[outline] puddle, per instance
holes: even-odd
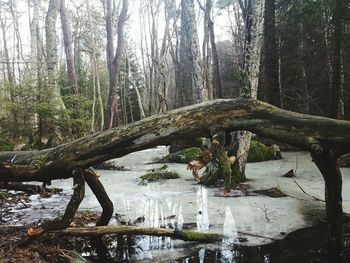
[[[303,193],[292,179],[281,176],[291,169],[296,169],[297,176],[294,178],[306,193],[324,199],[324,187],[322,178],[308,153],[302,152],[283,153],[285,159],[274,161],[248,164],[246,171],[251,191],[277,187],[288,196],[275,198],[256,194],[242,195],[233,191],[232,197],[224,198],[220,194],[221,189],[204,187],[197,184],[184,164],[168,164],[170,169],[177,171],[182,178],[142,185],[138,184],[137,178],[145,173],[147,169],[161,166],[161,164],[149,164],[153,159],[164,156],[167,152],[166,146],[134,153],[115,160],[118,164],[128,167],[130,171],[99,171],[100,179],[114,204],[115,214],[124,222],[138,222],[139,226],[168,227],[182,229],[191,229],[205,232],[225,234],[225,238],[221,244],[207,245],[192,244],[168,238],[150,237],[135,237],[122,254],[126,261],[138,262],[323,262],[312,259],[313,249],[320,248],[320,243],[309,251],[307,235],[313,231],[299,230],[316,224],[325,218],[325,207],[323,202],[316,201]],[[16,217],[8,218],[8,222],[15,218],[14,224],[33,223],[42,218],[48,219],[56,217],[58,212],[62,212],[68,202],[73,180],[55,180],[52,186],[64,189],[64,194],[42,199],[32,195],[31,207],[23,209],[12,209]],[[350,190],[350,169],[342,169],[344,182],[344,212],[350,212]],[[88,187],[85,198],[80,208],[98,211],[102,210]],[[312,235],[318,243],[327,239],[322,231],[316,231],[318,235]],[[110,224],[118,224],[115,215]],[[283,253],[287,253],[286,260],[282,258]],[[302,254],[302,261],[298,258]]]

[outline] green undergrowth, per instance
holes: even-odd
[[[277,146],[267,146],[260,142],[252,139],[248,155],[248,162],[257,162],[273,160],[277,160],[282,158],[281,154]],[[167,155],[162,161],[166,162],[183,163],[187,164],[197,158],[201,155],[202,151],[199,147],[190,147],[192,148],[187,148],[171,154]]]
[[[168,166],[166,165],[161,166],[161,167],[149,170],[147,173],[139,177],[140,181],[141,180],[140,184],[146,184],[151,182],[155,182],[165,180],[172,179],[176,179],[180,178],[179,174],[174,171],[170,170]]]
[[[260,142],[255,140],[252,140],[248,154],[248,162],[260,162],[264,161],[281,159],[282,157],[280,152],[278,148],[278,146],[267,146]]]
[[[170,154],[164,158],[164,161],[168,162],[183,163],[187,164],[188,163],[200,156],[200,155],[202,152],[202,150],[200,148],[196,147],[190,147],[192,148],[187,148],[179,151],[175,153]]]

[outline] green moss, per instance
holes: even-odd
[[[176,153],[171,154],[166,157],[165,156],[165,160],[169,162],[182,163],[186,163],[186,164],[192,161],[198,157],[202,152],[203,151],[199,148],[197,147],[190,147],[192,148],[187,148],[180,151]]]
[[[154,182],[163,180],[174,179],[180,178],[179,174],[175,172],[170,170],[167,165],[164,165],[159,168],[153,169],[144,175],[140,177],[141,183],[142,184],[146,184],[150,182]]]
[[[281,155],[279,150],[272,146],[269,147],[260,142],[253,140],[252,139],[248,155],[248,162],[258,162],[272,160],[281,159]]]
[[[184,231],[178,231],[176,234],[182,238],[182,239],[191,241],[210,242],[214,242],[222,240],[222,236],[218,234],[207,233],[203,233],[194,231],[186,230],[182,230]]]

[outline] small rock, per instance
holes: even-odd
[[[294,169],[289,170],[287,173],[286,173],[281,176],[285,177],[290,178],[297,176],[296,175],[294,171]]]

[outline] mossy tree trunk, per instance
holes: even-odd
[[[209,137],[216,131],[223,131],[246,130],[280,141],[288,143],[313,153],[317,153],[313,146],[316,142],[327,152],[334,153],[331,160],[325,155],[321,155],[322,160],[330,160],[326,163],[316,162],[326,181],[327,191],[327,212],[331,226],[332,234],[330,240],[336,246],[342,243],[340,217],[342,213],[341,188],[341,175],[336,161],[340,154],[350,153],[350,122],[286,111],[260,101],[251,99],[236,99],[232,100],[217,100],[182,108],[162,114],[156,115],[128,125],[87,136],[68,143],[44,150],[23,152],[0,152],[0,181],[7,182],[17,182],[36,181],[45,182],[56,179],[72,178],[77,171],[85,170],[92,165],[136,151],[159,145],[167,145],[177,139],[181,139],[201,137]],[[328,165],[324,169],[323,165]]]

